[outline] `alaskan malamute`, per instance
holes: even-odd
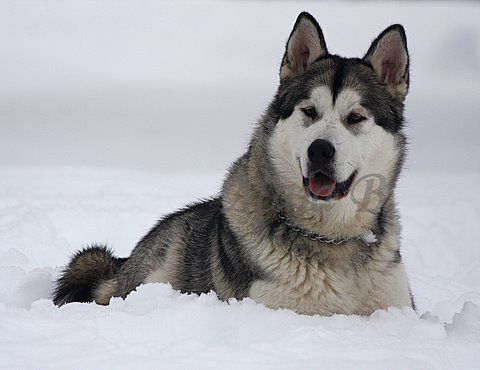
[[[166,282],[182,292],[200,294],[214,290],[221,300],[249,298],[273,308],[287,308],[303,314],[350,314],[369,315],[375,310],[392,306],[414,306],[401,257],[399,239],[400,227],[394,199],[394,188],[402,166],[406,142],[403,132],[404,101],[409,85],[409,58],[405,33],[401,25],[391,25],[376,38],[363,58],[345,58],[329,53],[321,28],[311,15],[304,12],[299,15],[287,42],[280,68],[280,81],[276,95],[259,121],[247,150],[230,168],[220,195],[210,200],[198,202],[161,219],[146,236],[141,239],[128,258],[116,258],[106,246],[94,245],[76,253],[57,282],[53,299],[57,305],[73,302],[91,302],[107,305],[112,297],[125,297],[143,283]]]

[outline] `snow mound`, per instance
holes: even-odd
[[[125,300],[114,299],[108,307],[91,304],[70,304],[57,309],[48,299],[34,302],[30,310],[19,310],[1,304],[3,335],[10,336],[9,355],[0,357],[1,368],[13,366],[30,368],[46,366],[50,368],[94,367],[100,364],[110,364],[106,367],[128,368],[140,363],[143,367],[194,368],[205,369],[230,367],[237,368],[253,367],[258,368],[317,368],[321,366],[327,368],[438,368],[448,361],[457,342],[450,343],[442,323],[423,319],[410,309],[391,309],[376,312],[370,317],[342,316],[324,317],[299,315],[287,310],[271,310],[250,300],[222,302],[212,293],[200,296],[181,294],[165,284],[148,284],[142,286]],[[462,330],[455,319],[455,334],[463,339]],[[461,312],[462,319],[469,321],[471,313]],[[30,351],[28,356],[23,355],[27,345]],[[60,351],[61,363],[56,362]]]
[[[452,323],[446,325],[446,329],[448,334],[453,336],[476,340],[480,339],[480,306],[468,301],[464,303],[460,313],[456,313],[453,317]]]

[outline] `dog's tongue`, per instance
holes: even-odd
[[[312,193],[318,196],[323,196],[323,197],[331,195],[335,189],[336,183],[334,180],[324,175],[321,174],[316,176],[309,178],[309,186]]]

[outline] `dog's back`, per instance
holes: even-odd
[[[215,291],[220,297],[227,299],[232,297],[240,299],[248,295],[248,289],[256,274],[253,264],[249,264],[235,235],[232,231],[225,217],[221,200],[218,198],[201,202],[170,215],[160,221],[138,244],[129,258],[117,258],[104,246],[92,246],[76,253],[62,275],[58,280],[53,299],[56,305],[60,305],[71,302],[89,302],[94,301],[100,304],[107,304],[112,296],[125,297],[140,284],[151,282],[171,283],[174,288],[183,292],[200,294]]]

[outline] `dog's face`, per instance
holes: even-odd
[[[352,202],[347,196],[353,187],[359,193],[375,186],[389,186],[395,180],[403,155],[404,138],[401,132],[403,120],[403,101],[408,89],[408,57],[405,34],[401,26],[395,25],[388,28],[375,40],[364,58],[342,58],[328,53],[322,32],[314,18],[303,12],[298,18],[287,44],[280,72],[281,83],[273,108],[278,119],[270,134],[269,145],[269,154],[284,190],[294,195],[301,193],[307,200],[317,202]],[[368,183],[368,175],[376,184]]]

